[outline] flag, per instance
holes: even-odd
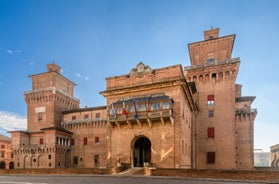
[[[122,97],[122,101],[123,105],[122,110],[122,115],[127,115],[126,107],[124,99],[124,97]]]
[[[114,116],[114,120],[115,119],[117,118],[116,111],[115,111],[113,103],[112,102],[112,106],[111,111]]]
[[[136,101],[134,99],[133,103],[134,101],[134,112],[135,110],[134,118],[138,118],[138,116],[136,106]]]

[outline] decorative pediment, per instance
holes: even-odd
[[[130,76],[141,77],[146,74],[149,73],[153,72],[152,71],[152,70],[149,66],[144,64],[145,63],[140,62],[137,66],[136,68],[132,68],[129,74]]]

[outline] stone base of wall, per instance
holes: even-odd
[[[14,169],[4,170],[6,169],[0,170],[0,175],[3,174],[19,175],[24,174],[28,174],[26,175],[33,174],[66,174],[64,175],[73,174],[111,174],[111,169],[103,168],[105,169],[87,168],[54,168],[50,169]]]
[[[203,178],[222,179],[245,180],[253,180],[260,181],[258,180],[269,181],[279,181],[279,171],[257,170],[212,170],[206,169],[202,170],[196,169],[176,169],[156,168],[152,168],[144,167],[144,175],[155,176],[169,176],[174,177],[193,178],[197,178],[201,179]],[[94,175],[94,174],[105,175],[112,174],[112,168],[97,169],[93,168],[92,169],[78,168],[57,168],[53,169],[12,169],[8,170],[4,169],[0,170],[0,175],[25,175],[23,174],[30,175],[42,174],[65,175]]]
[[[156,176],[171,176],[175,177],[196,178],[206,178],[223,179],[244,180],[254,180],[273,181],[279,181],[279,171],[268,171],[260,170],[262,171],[254,170],[212,170],[206,169],[202,170],[196,169],[166,169],[150,168],[147,174],[149,175]]]

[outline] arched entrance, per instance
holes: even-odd
[[[9,164],[9,169],[14,169],[14,164],[15,163],[11,162]]]
[[[143,167],[144,165],[144,163],[150,163],[151,161],[151,142],[148,138],[144,137],[139,137],[135,142],[133,146],[133,163],[134,167]]]
[[[1,161],[0,164],[0,169],[5,169],[5,162]]]

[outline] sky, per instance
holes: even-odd
[[[236,34],[232,58],[240,57],[241,63],[237,83],[243,85],[242,96],[256,96],[253,106],[258,112],[254,126],[254,148],[269,151],[271,146],[279,143],[279,122],[276,114],[279,101],[279,71],[278,47],[279,33],[279,0],[213,0],[209,1],[203,0],[72,0],[0,0],[0,129],[0,133],[4,134],[11,130],[26,129],[26,105],[24,101],[24,92],[31,90],[32,84],[29,75],[45,72],[47,64],[55,62],[62,68],[62,74],[77,84],[75,88],[75,97],[80,99],[81,107],[88,106],[100,106],[105,105],[105,98],[98,93],[106,88],[105,78],[129,73],[140,61],[154,69],[179,64],[189,67],[190,63],[187,44],[203,40],[203,31],[212,28],[220,28],[220,36]]]

